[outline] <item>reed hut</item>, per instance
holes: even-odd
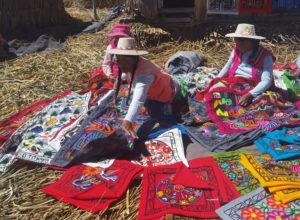
[[[166,23],[173,23],[171,22],[180,23],[198,23],[205,20],[207,8],[206,4],[206,0],[126,0],[126,7],[131,10],[136,12],[143,16],[145,19],[151,22]]]
[[[70,17],[65,11],[63,0],[0,0],[0,31],[4,32],[12,30],[19,28],[38,27],[54,25],[65,23]]]

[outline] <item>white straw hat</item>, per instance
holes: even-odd
[[[238,25],[235,32],[234,33],[230,33],[224,36],[229,37],[246,38],[260,40],[262,40],[266,38],[261,36],[256,35],[255,28],[255,26],[250,24],[238,24]]]
[[[136,40],[133,38],[120,38],[118,41],[117,47],[114,49],[110,49],[106,51],[107,53],[119,55],[125,55],[138,56],[148,54],[148,52],[144,50],[140,50],[138,49]]]

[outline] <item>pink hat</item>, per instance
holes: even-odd
[[[108,34],[108,37],[117,37],[115,36],[124,37],[130,37],[130,27],[128,25],[124,24],[116,24],[113,28],[111,32],[111,33]]]

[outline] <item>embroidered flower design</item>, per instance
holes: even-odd
[[[242,208],[241,215],[242,219],[245,220],[263,220],[265,219],[265,215],[264,214],[260,209],[251,207],[247,207],[243,209]]]
[[[267,218],[269,220],[290,220],[290,217],[286,215],[286,213],[284,211],[274,210],[270,212],[269,211]]]
[[[83,174],[86,176],[94,176],[100,173],[100,171],[101,171],[99,167],[96,168],[87,166],[83,169]]]
[[[291,219],[294,220],[300,220],[300,214],[298,214],[296,215]]]
[[[290,207],[289,206],[288,204],[285,204],[279,201],[276,201],[273,196],[272,197],[268,197],[267,200],[267,204],[271,207],[275,209],[283,210]]]
[[[58,121],[56,117],[54,117],[50,118],[46,123],[46,126],[51,126],[57,123]]]

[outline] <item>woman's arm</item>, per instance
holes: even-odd
[[[147,96],[148,90],[154,80],[154,76],[150,74],[144,73],[145,74],[140,74],[133,82],[134,86],[135,85],[133,93],[132,101],[131,102],[127,113],[124,119],[130,122],[133,122],[137,116],[146,100]]]
[[[255,88],[250,91],[251,95],[254,97],[256,97],[264,92],[272,85],[273,79],[273,61],[272,56],[268,56],[266,57],[265,57],[262,70],[261,80],[255,87]]]
[[[232,64],[234,52],[232,49],[232,51],[229,58],[227,62],[223,68],[219,73],[217,77],[223,77],[227,76],[227,74]]]

